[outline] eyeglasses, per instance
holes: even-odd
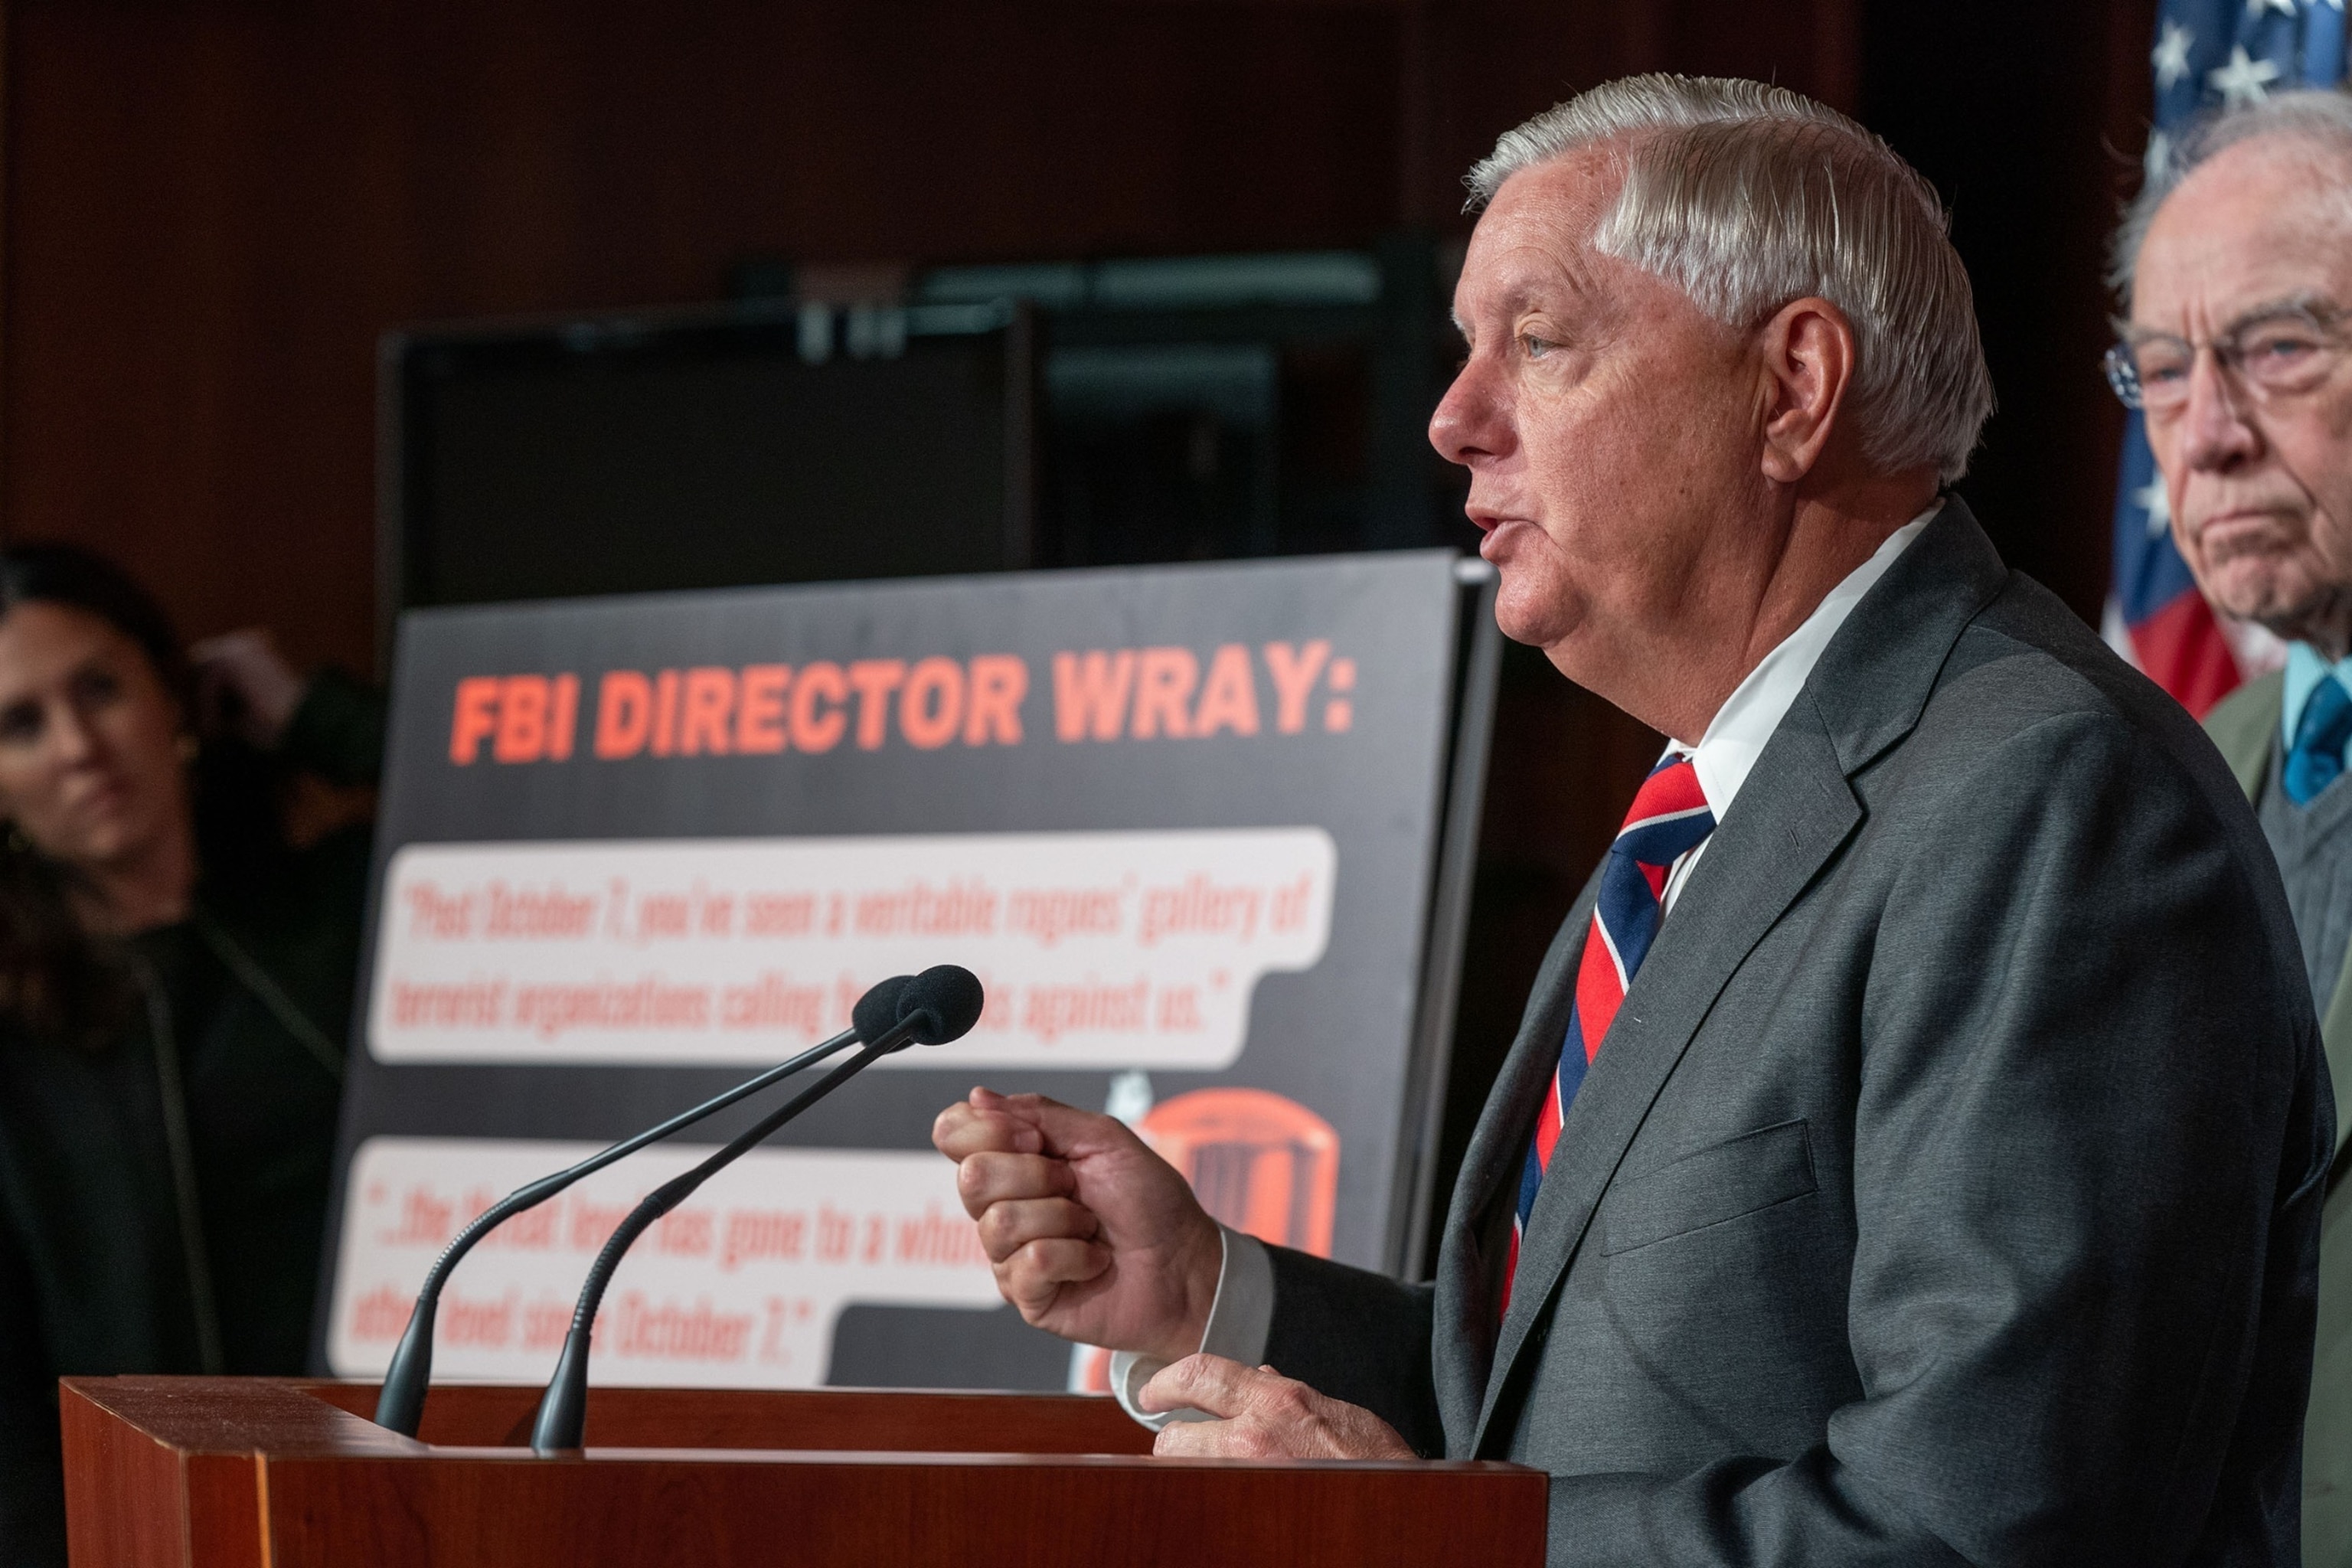
[[[2186,409],[2195,360],[2201,348],[2210,348],[2219,365],[2257,399],[2289,397],[2315,389],[2327,379],[2342,358],[2346,341],[2336,329],[2344,313],[2333,308],[2313,305],[2264,312],[2201,344],[2172,334],[2140,331],[2108,348],[2103,364],[2111,388],[2126,407],[2142,409],[2154,417],[2168,419]]]

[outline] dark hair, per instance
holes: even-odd
[[[130,996],[118,947],[93,940],[76,920],[68,897],[72,874],[11,829],[0,847],[0,1023],[85,1046],[97,1046],[122,1020]],[[104,557],[72,544],[47,542],[0,549],[0,620],[22,605],[38,603],[67,606],[94,616],[133,640],[191,723],[194,715],[191,668],[166,612],[130,575]]]
[[[24,603],[45,603],[72,607],[98,616],[138,644],[166,687],[185,711],[192,712],[193,686],[188,660],[169,616],[152,596],[119,566],[93,552],[68,543],[43,542],[0,550],[0,619]]]

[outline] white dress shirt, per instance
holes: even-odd
[[[1941,510],[1941,500],[1889,536],[1871,557],[1833,587],[1805,620],[1769,652],[1725,700],[1696,743],[1670,741],[1664,755],[1688,755],[1708,805],[1720,825],[1761,752],[1802,689],[1822,653],[1857,605]],[[1253,1365],[1262,1363],[1275,1306],[1271,1260],[1259,1240],[1223,1226],[1223,1251],[1219,1285],[1199,1350]],[[1112,1356],[1108,1381],[1127,1414],[1155,1430],[1171,1421],[1212,1419],[1192,1410],[1150,1415],[1139,1411],[1134,1397],[1166,1362],[1123,1351]],[[1669,914],[1709,841],[1704,840],[1679,858],[1669,874],[1663,902]]]

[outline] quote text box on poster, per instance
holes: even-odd
[[[645,1386],[809,1387],[824,1382],[836,1318],[849,1303],[992,1310],[1001,1302],[976,1231],[954,1194],[954,1165],[930,1151],[760,1150],[727,1168],[636,1241],[608,1289],[593,1342],[591,1369],[599,1384]],[[455,1231],[506,1192],[594,1152],[592,1143],[381,1137],[365,1142],[352,1166],[328,1338],[329,1363],[337,1376],[381,1376],[428,1269]],[[493,1230],[450,1277],[436,1319],[436,1377],[539,1384],[551,1376],[583,1277],[609,1234],[644,1193],[709,1155],[709,1147],[667,1146],[635,1154]]]
[[[1265,973],[1310,969],[1327,949],[1337,864],[1331,836],[1313,826],[1245,829],[409,845],[389,865],[368,1016],[369,1050],[381,1062],[717,1065],[771,1061],[847,1026],[852,1004],[875,981],[942,963],[960,963],[981,975],[990,1000],[978,1026],[953,1047],[960,1066],[1219,1070],[1241,1055],[1254,986]],[[882,1065],[936,1065],[902,1056]]]

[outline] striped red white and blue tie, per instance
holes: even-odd
[[[1538,1118],[1522,1172],[1498,1316],[1507,1312],[1520,1246],[1541,1182],[1559,1137],[1565,1116],[1661,926],[1666,880],[1674,863],[1706,839],[1717,824],[1689,758],[1675,753],[1661,761],[1642,785],[1608,857],[1581,960],[1559,1066]]]

